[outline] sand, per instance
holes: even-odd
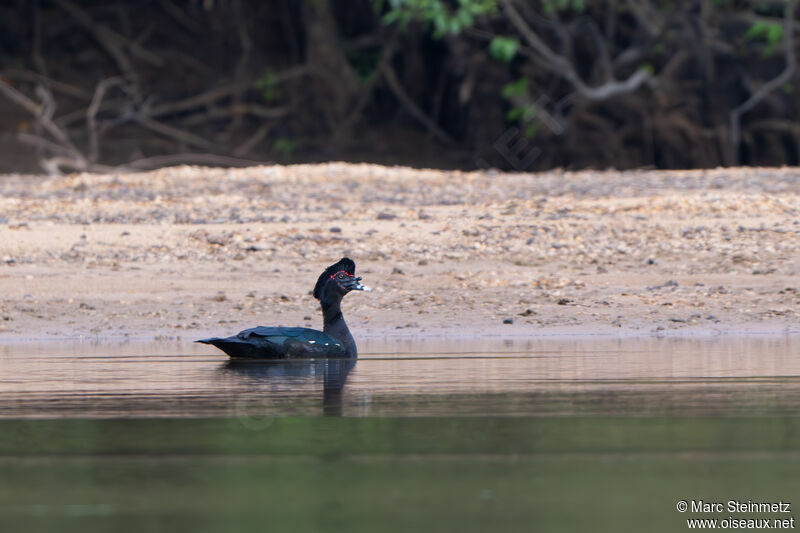
[[[800,169],[741,168],[702,171],[552,172],[538,174],[472,173],[333,163],[320,165],[270,166],[236,169],[173,167],[147,173],[51,176],[0,175],[0,341],[79,338],[187,339],[230,334],[254,325],[322,325],[318,305],[309,292],[322,268],[346,255],[356,260],[358,272],[375,292],[348,294],[342,308],[356,337],[401,336],[687,335],[782,334],[800,332]]]

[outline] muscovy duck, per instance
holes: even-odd
[[[210,344],[220,349],[233,358],[284,359],[319,358],[357,358],[357,350],[355,342],[344,320],[341,309],[341,299],[352,290],[371,291],[370,287],[360,284],[362,277],[355,277],[355,264],[350,258],[345,257],[329,267],[319,276],[312,295],[320,301],[323,317],[323,331],[298,327],[269,327],[261,326],[244,330],[232,337],[203,339],[195,342]]]

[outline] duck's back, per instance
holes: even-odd
[[[271,327],[260,326],[241,331],[234,337],[205,339],[198,342],[214,345],[222,350],[231,357],[246,358],[292,359],[299,358],[334,357],[346,357],[346,350],[342,343],[321,331],[308,328],[294,327]]]

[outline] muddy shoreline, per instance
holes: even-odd
[[[184,339],[231,333],[256,324],[320,326],[319,308],[309,293],[320,270],[343,255],[351,256],[374,293],[349,295],[343,304],[345,315],[356,336],[509,336],[703,336],[756,334],[794,334],[800,332],[800,172],[795,169],[725,169],[677,172],[652,171],[509,174],[494,172],[469,173],[334,163],[330,164],[220,169],[176,167],[145,173],[109,175],[80,174],[56,177],[0,175],[0,342],[91,338]]]

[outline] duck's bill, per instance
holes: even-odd
[[[371,292],[372,290],[371,288],[367,286],[360,283],[361,277],[358,277],[353,280],[353,290],[358,290],[367,292]]]

